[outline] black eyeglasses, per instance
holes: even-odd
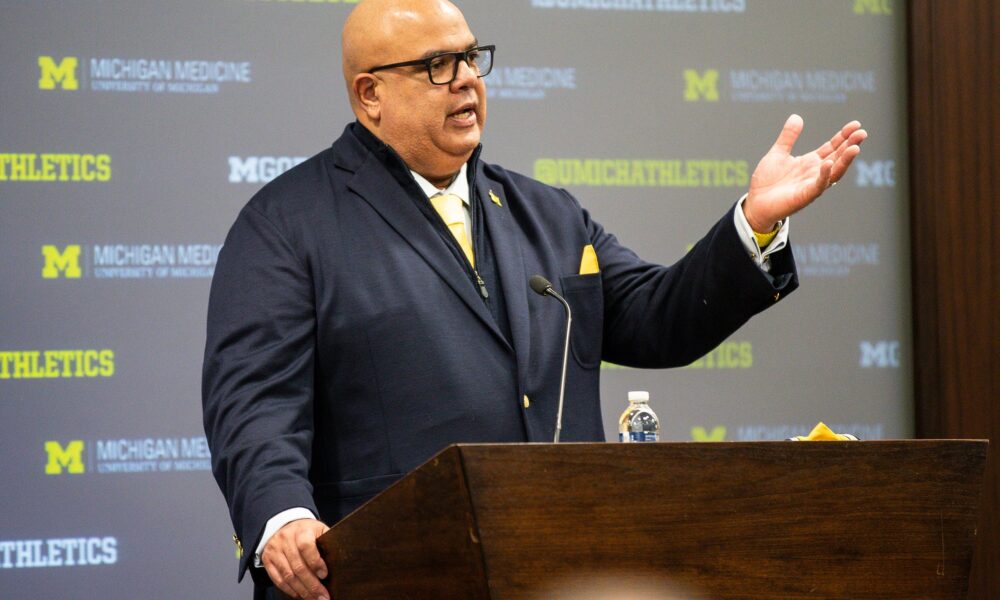
[[[392,68],[423,65],[426,69],[431,83],[435,85],[448,85],[457,77],[459,62],[465,62],[478,77],[485,77],[492,70],[495,45],[487,45],[473,48],[463,51],[437,54],[428,58],[377,66],[368,70],[369,73]]]

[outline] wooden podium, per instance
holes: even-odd
[[[532,599],[552,584],[601,573],[615,578],[626,591],[630,582],[649,577],[668,580],[699,592],[697,598],[774,598],[957,599],[965,596],[976,531],[977,512],[988,443],[984,441],[928,441],[599,444],[456,445],[444,450],[333,527],[318,542],[331,574],[328,586],[334,598]]]

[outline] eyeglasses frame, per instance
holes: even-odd
[[[413,66],[424,66],[429,80],[433,85],[450,85],[457,77],[458,66],[460,62],[464,62],[471,68],[469,61],[469,53],[480,52],[488,50],[491,55],[490,70],[484,73],[479,73],[476,77],[481,78],[489,74],[492,70],[496,45],[482,45],[462,51],[441,53],[422,59],[401,62],[377,66],[370,69],[366,72],[371,73],[383,70],[400,67]],[[431,62],[445,56],[453,56],[456,58],[452,76],[447,82],[441,83],[436,83],[433,79],[431,72]]]

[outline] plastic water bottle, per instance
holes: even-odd
[[[659,440],[660,428],[659,421],[655,413],[648,405],[649,393],[645,391],[630,391],[628,395],[629,405],[619,418],[619,442],[655,442]]]

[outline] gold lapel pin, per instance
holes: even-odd
[[[498,206],[501,207],[503,206],[501,201],[499,197],[491,190],[490,189],[488,193],[492,202]]]

